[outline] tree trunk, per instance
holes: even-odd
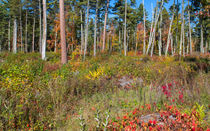
[[[13,35],[13,53],[17,53],[17,20],[15,17],[14,22]]]
[[[158,48],[159,46],[159,56],[163,55],[162,54],[161,50],[162,52],[162,14],[161,12],[161,17],[159,25],[159,36],[160,34],[159,39],[159,43]]]
[[[171,30],[174,18],[175,6],[175,2],[174,5],[174,9],[172,17],[170,24],[169,31],[168,32],[167,45],[165,53],[165,56],[167,56],[168,52],[169,45],[171,34]]]
[[[64,0],[59,0],[60,12],[60,29],[61,43],[61,62],[62,64],[66,64],[67,62],[67,57],[66,42],[65,27],[65,21],[64,6]]]
[[[96,2],[96,10],[95,19],[94,32],[94,56],[96,56],[96,41],[97,33],[96,35],[97,31],[97,22],[98,8],[98,0]]]
[[[182,53],[182,45],[184,45],[184,41],[183,43],[184,39],[183,40],[184,36],[183,38],[184,33],[183,35],[184,29],[184,0],[182,0],[182,15],[181,13],[182,18],[182,22],[181,31],[180,44],[180,50],[179,54],[181,57]],[[184,52],[184,49],[183,50]],[[183,54],[184,56],[184,53]]]
[[[103,44],[102,51],[103,53],[105,49],[106,35],[106,28],[107,18],[109,5],[109,0],[107,0],[107,5],[105,13],[104,27],[103,36]]]
[[[188,1],[188,15],[189,29],[189,34],[190,48],[190,54],[192,54],[192,44],[191,31],[191,23],[190,18],[191,20],[190,11],[189,4],[189,0]]]
[[[143,50],[143,54],[147,53],[146,52],[146,39],[145,41],[146,37],[146,17],[145,13],[144,0],[143,1],[143,6],[144,20],[144,37]]]
[[[11,32],[10,34],[11,26],[10,28],[11,24],[10,19],[9,20],[8,33],[8,50],[10,53],[11,49],[11,40],[10,36]]]
[[[151,25],[150,30],[149,43],[146,54],[148,54],[149,50],[149,48],[151,45],[152,33],[153,29],[154,19],[155,18],[154,15],[153,4],[151,2],[152,14],[152,21]],[[157,13],[157,12],[156,11],[156,13]]]
[[[35,44],[35,15],[34,17],[33,30],[33,34],[32,47],[32,52],[34,52]]]
[[[20,12],[20,33],[21,47],[21,52],[23,52],[23,37],[22,24],[22,7],[21,5]]]
[[[46,41],[47,37],[46,39],[47,35],[47,23],[46,8],[46,0],[43,0],[43,32],[42,47],[42,60],[45,60],[46,58]]]
[[[135,40],[135,44],[136,42],[135,47],[135,55],[137,55],[138,45],[138,43],[137,34],[138,36],[137,31],[137,27],[136,30],[134,34]]]
[[[83,19],[82,10],[80,10],[81,20],[81,56],[83,51],[84,46],[83,48],[84,44],[84,36],[83,27],[83,23],[82,25]]]
[[[203,35],[203,29],[202,20],[201,23],[201,37],[200,48],[200,52],[204,54],[204,47],[203,44],[204,46],[203,42],[204,44]]]
[[[178,12],[179,5],[178,0],[177,1],[177,10],[176,11],[177,19],[176,32],[176,44],[175,42],[176,45],[174,50],[174,54],[176,50],[178,45],[178,25],[179,19],[178,15],[179,17]]]
[[[25,34],[25,50],[26,54],[28,51],[27,42],[28,44],[27,39],[27,30],[28,32],[27,27],[27,22],[28,18],[27,11],[26,12],[26,17],[25,30],[26,31]]]
[[[127,0],[125,0],[125,15],[124,28],[124,55],[127,56],[127,47],[126,40],[126,36],[127,32],[126,34],[127,30]]]
[[[86,23],[85,36],[85,42],[84,55],[84,61],[85,59],[87,50],[88,40],[88,33],[89,19],[89,7],[90,9],[89,4],[89,0],[88,0],[87,9],[87,14]]]
[[[39,21],[39,27],[40,31],[39,38],[39,51],[41,55],[42,51],[42,14],[41,5],[41,1],[39,0],[39,18],[40,16]]]

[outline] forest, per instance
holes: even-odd
[[[36,130],[87,131],[91,130],[96,131],[162,131],[169,130],[210,131],[210,31],[210,0],[205,0],[0,0],[0,131],[15,130]]]

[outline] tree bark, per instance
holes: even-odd
[[[171,34],[171,30],[174,18],[175,6],[175,2],[174,5],[174,9],[172,17],[170,24],[169,31],[168,32],[167,45],[165,53],[165,56],[167,56],[168,52],[169,45]]]
[[[96,10],[95,19],[94,32],[94,56],[96,56],[96,41],[97,33],[96,35],[97,31],[97,22],[98,8],[98,0],[96,2]]]
[[[106,35],[106,28],[107,20],[108,12],[109,4],[109,0],[107,0],[107,4],[105,14],[104,26],[103,37],[103,44],[102,51],[103,53],[105,49]]]
[[[143,50],[143,54],[147,53],[146,52],[146,39],[145,41],[146,37],[146,17],[145,13],[144,0],[143,1],[143,6],[144,20],[144,37]]]
[[[87,50],[88,40],[88,33],[89,19],[89,7],[90,9],[89,4],[89,0],[88,0],[87,9],[87,14],[86,23],[85,36],[85,42],[84,55],[84,61],[85,59]]]
[[[41,5],[41,1],[39,0],[39,27],[40,31],[39,38],[39,51],[41,55],[42,52],[42,14]]]
[[[158,44],[159,50],[159,56],[163,55],[162,54],[162,13],[161,11],[161,16],[159,26],[159,36],[160,34],[159,39],[159,46]]]
[[[45,60],[46,58],[46,41],[47,37],[46,39],[47,35],[47,23],[46,8],[46,0],[43,0],[43,32],[42,47],[42,60]]]
[[[174,56],[173,43],[174,43],[173,41],[173,37],[172,33],[170,37],[171,41],[171,50],[172,56]]]
[[[13,53],[17,53],[17,20],[15,17],[14,22],[13,35]]]
[[[27,39],[27,30],[28,32],[27,27],[27,25],[28,15],[26,10],[26,17],[25,30],[25,50],[26,54],[28,51],[28,47],[27,42],[28,44]]]
[[[124,28],[124,55],[127,56],[127,46],[126,42],[127,28],[127,0],[125,0],[125,15]]]
[[[59,0],[60,12],[60,29],[61,43],[61,62],[62,64],[66,64],[67,62],[67,54],[66,45],[66,41],[65,26],[65,21],[64,6],[64,0]]]
[[[11,28],[11,23],[9,18],[9,20],[8,33],[8,50],[10,53],[11,49],[11,40],[10,36],[11,32],[10,34]]]
[[[201,20],[201,37],[200,48],[200,52],[204,54],[204,47],[203,44],[204,46],[203,42],[204,44],[203,35],[203,25]]]
[[[21,5],[20,12],[20,33],[21,47],[21,52],[23,52],[23,35],[22,22],[22,7]]]
[[[33,32],[32,45],[32,52],[34,52],[35,44],[35,15],[34,17],[33,28]]]
[[[183,35],[184,29],[184,0],[182,0],[182,15],[181,13],[182,18],[182,22],[181,31],[180,44],[180,50],[179,54],[181,57],[182,53],[182,45],[184,45],[184,41],[183,43],[184,39],[183,40],[184,36],[183,38],[184,33]],[[183,50],[184,52],[184,49]],[[183,54],[184,56],[184,53]]]

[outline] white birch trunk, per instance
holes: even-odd
[[[146,39],[145,41],[146,37],[146,17],[145,13],[144,0],[143,1],[143,6],[144,20],[144,39],[143,50],[143,54],[147,53],[146,52]]]
[[[86,25],[85,34],[85,42],[84,55],[84,60],[85,60],[87,48],[88,42],[88,33],[89,19],[89,7],[90,9],[89,4],[89,0],[88,0],[87,11]]]
[[[159,46],[158,44],[159,50],[159,56],[163,55],[162,54],[162,13],[161,11],[161,15],[159,27],[159,36],[160,34],[159,39]]]
[[[98,8],[98,0],[96,2],[96,10],[95,19],[94,32],[94,56],[96,56],[96,41],[97,33],[96,35],[97,31],[97,22]]]
[[[55,38],[54,49],[55,54],[57,51],[57,26],[56,27]]]
[[[181,57],[182,53],[182,45],[184,45],[184,41],[183,43],[184,39],[183,40],[184,36],[183,38],[184,33],[183,35],[184,29],[184,0],[182,0],[182,15],[181,13],[182,21],[181,31],[180,44],[180,50],[179,54]],[[184,52],[184,49],[183,50]],[[184,53],[183,54],[184,56]]]
[[[202,20],[201,23],[201,37],[200,48],[200,52],[204,54],[204,47],[203,44],[204,46],[203,33],[203,29]]]
[[[46,44],[47,30],[47,23],[46,8],[46,0],[43,0],[43,32],[42,47],[42,60],[46,60]]]
[[[127,32],[126,34],[127,30],[127,0],[125,0],[125,15],[124,28],[124,55],[127,56],[127,47],[126,40],[126,36]]]
[[[15,17],[14,22],[13,35],[13,53],[17,53],[17,21]]]
[[[169,31],[168,32],[167,45],[165,53],[165,56],[167,56],[168,52],[169,45],[171,34],[171,30],[174,18],[174,13],[175,15],[174,11],[175,13],[175,2],[174,4],[174,8],[173,6],[174,9],[172,17],[170,24]]]
[[[25,51],[27,54],[28,51],[28,49],[27,42],[28,44],[27,39],[27,19],[28,21],[27,10],[26,13],[26,17],[25,30]]]

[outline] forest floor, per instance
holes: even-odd
[[[88,58],[84,61],[77,55],[72,55],[69,59],[68,64],[62,66],[60,63],[60,54],[54,53],[47,53],[48,57],[46,61],[41,61],[39,53],[32,53],[26,54],[20,53],[16,54],[2,53],[0,57],[0,130],[20,129],[25,130],[68,130],[72,131],[87,130],[124,130],[128,131],[139,130],[201,130],[209,130],[210,124],[210,107],[209,103],[210,97],[210,55],[205,55],[201,56],[195,55],[183,58],[173,57],[162,57],[134,56],[108,55],[104,54],[93,58]]]

